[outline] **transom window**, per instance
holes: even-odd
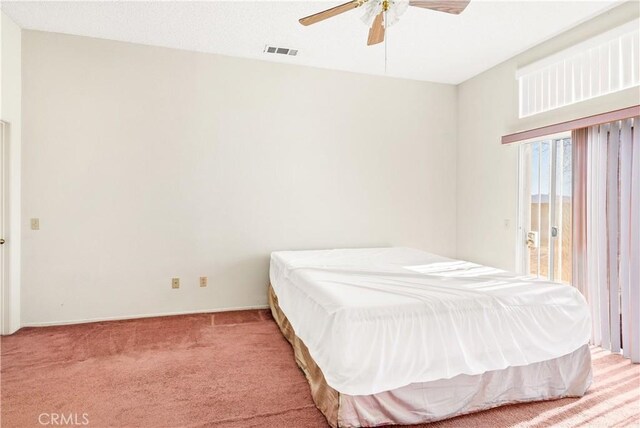
[[[639,65],[640,61],[640,20],[635,20],[539,61],[519,69],[516,76],[519,83],[519,117],[530,116],[557,108],[640,85]]]

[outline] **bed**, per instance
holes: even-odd
[[[332,427],[351,427],[425,423],[511,403],[583,396],[591,382],[591,365],[589,348],[590,324],[588,308],[582,295],[573,287],[534,279],[463,261],[451,259],[409,248],[375,248],[311,251],[280,251],[271,254],[269,298],[272,313],[283,334],[292,345],[296,361],[309,381],[314,401]]]

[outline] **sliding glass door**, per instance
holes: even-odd
[[[519,230],[520,262],[521,270],[528,274],[553,281],[571,283],[571,208],[572,173],[571,162],[571,139],[567,137],[538,141],[520,145]]]

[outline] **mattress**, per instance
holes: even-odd
[[[572,353],[587,343],[590,335],[589,311],[582,295],[573,287],[534,279],[476,264],[447,258],[408,248],[380,248],[310,251],[285,251],[272,253],[270,271],[271,283],[282,309],[296,334],[303,342],[331,388],[346,395],[371,395],[416,383],[448,379],[461,375],[473,375],[550,360]]]
[[[589,387],[592,379],[590,348],[586,345],[562,357],[524,366],[510,367],[477,375],[459,375],[453,378],[412,384],[393,390],[370,395],[353,396],[339,393],[328,385],[322,372],[310,355],[307,347],[295,334],[290,323],[278,304],[278,299],[272,287],[269,287],[269,303],[273,317],[284,336],[292,346],[296,361],[308,380],[314,402],[332,427],[366,427],[394,424],[416,424],[440,420],[509,404],[583,396]]]

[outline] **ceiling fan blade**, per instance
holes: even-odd
[[[384,12],[380,12],[375,18],[370,29],[367,44],[369,46],[374,45],[380,43],[384,41],[385,32],[383,16]]]
[[[307,26],[313,24],[354,9],[360,6],[364,3],[362,0],[354,0],[318,13],[299,19],[299,22],[303,25]]]
[[[410,0],[409,4],[412,6],[429,9],[442,12],[453,14],[459,14],[463,12],[470,2],[470,0]]]

